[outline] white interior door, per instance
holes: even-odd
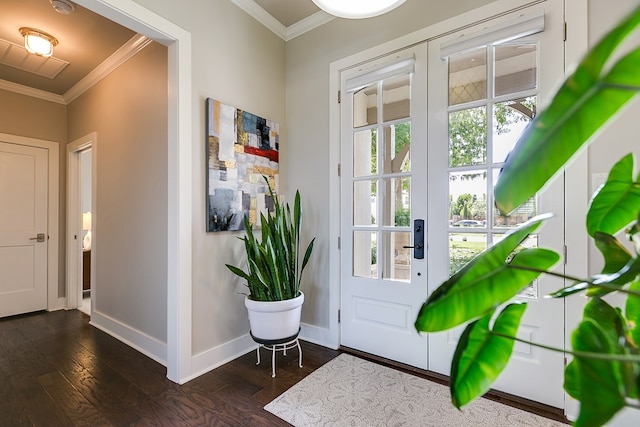
[[[35,311],[47,308],[47,226],[48,152],[44,149],[0,142],[0,317]]]
[[[493,187],[502,164],[517,138],[539,108],[543,107],[563,76],[562,1],[550,1],[542,5],[430,42],[429,49],[429,224],[429,292],[478,252],[502,238],[508,230],[540,213],[553,212],[556,216],[542,228],[538,235],[529,238],[524,245],[537,245],[563,252],[564,241],[563,212],[564,196],[563,179],[558,180],[544,191],[507,217],[499,215],[493,208]],[[541,350],[531,345],[516,343],[512,360],[495,385],[496,389],[558,407],[565,406],[562,385],[564,362],[563,354]],[[542,298],[547,294],[564,286],[560,280],[543,277],[524,290],[517,299],[529,303],[519,333],[519,338],[560,348],[564,347],[564,301]],[[429,369],[449,376],[452,355],[463,328],[429,335]]]
[[[415,331],[414,324],[419,309],[427,294],[425,259],[419,257],[420,248],[414,249],[415,220],[426,220],[426,164],[426,44],[408,50],[380,59],[365,66],[342,73],[341,133],[342,137],[341,178],[341,345],[346,346],[418,367],[426,368],[427,339]]]

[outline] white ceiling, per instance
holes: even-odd
[[[88,76],[97,75],[96,71],[101,67],[109,71],[109,63],[114,63],[139,48],[144,41],[133,32],[76,4],[75,11],[68,15],[60,14],[53,9],[49,0],[0,0],[2,10],[0,22],[0,88],[26,93],[50,95],[51,100],[68,102],[71,95],[79,91],[78,86],[86,86]],[[230,0],[264,25],[284,40],[289,40],[334,18],[316,8],[312,0]],[[25,63],[19,68],[2,63],[2,59],[8,60],[10,55],[16,55],[23,45],[23,39],[19,31],[19,27],[33,27],[55,36],[60,42],[54,49],[53,59],[47,64],[45,60],[21,53]],[[23,70],[53,68],[53,61],[56,67],[64,67],[53,79]],[[23,59],[17,58],[18,63]]]

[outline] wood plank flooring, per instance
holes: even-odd
[[[256,366],[256,355],[253,351],[181,386],[167,380],[165,367],[90,325],[88,316],[78,310],[37,313],[0,319],[0,427],[23,426],[283,426],[290,425],[261,408],[325,363],[337,356],[341,352],[301,341],[303,356],[303,369],[297,366],[297,350],[291,350],[287,357],[277,353],[277,377],[271,378],[270,353],[263,349],[261,365]],[[554,419],[566,421],[559,411],[513,397],[490,393],[490,398]],[[344,349],[359,356],[445,384],[448,379],[435,377],[430,373],[402,366],[351,350]]]
[[[291,350],[286,358],[278,353],[276,378],[271,378],[270,353],[264,351],[261,365],[256,366],[255,350],[182,386],[166,380],[166,368],[88,324],[88,317],[75,310],[24,315],[0,320],[0,426],[279,426],[290,425],[262,409],[269,402],[323,364],[338,355],[338,351],[303,342],[303,368],[297,367],[297,350]]]

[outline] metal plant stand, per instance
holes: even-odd
[[[298,351],[299,367],[302,368],[302,352],[298,337],[300,330],[300,328],[295,335],[281,339],[274,339],[268,340],[255,337],[250,330],[250,335],[255,342],[259,344],[256,350],[257,357],[257,361],[256,365],[259,365],[261,360],[260,355],[260,348],[264,348],[272,352],[272,377],[275,377],[276,360],[275,359],[277,351],[282,351],[284,356],[288,355],[286,351],[297,347]]]

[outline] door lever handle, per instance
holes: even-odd
[[[416,246],[402,246],[403,248],[408,249],[415,249],[413,248],[420,250],[418,249],[422,249],[422,245],[418,244],[414,245]]]
[[[31,239],[29,240],[34,240],[38,242],[44,242],[45,240],[45,234],[43,233],[38,233],[36,237],[29,238]]]

